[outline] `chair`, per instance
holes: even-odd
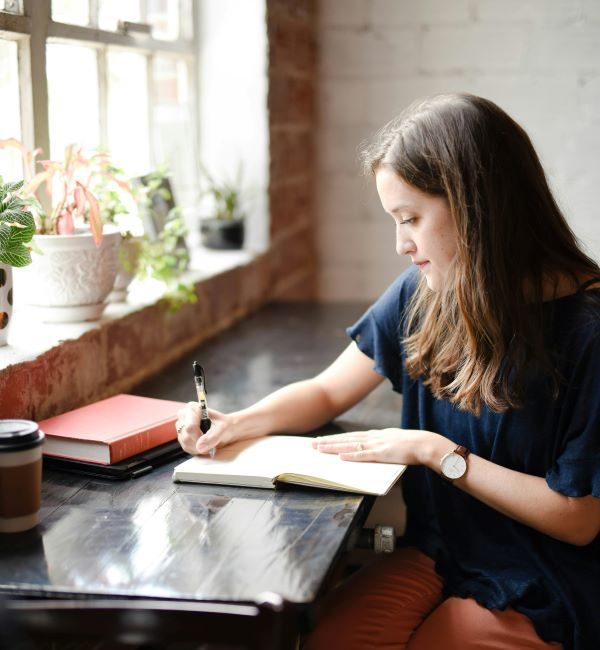
[[[266,593],[256,603],[240,604],[219,602],[113,599],[74,600],[12,599],[5,602],[5,608],[16,634],[31,640],[96,641],[115,643],[128,648],[163,648],[171,644],[186,642],[196,647],[259,650],[281,650],[294,647],[294,638],[284,639],[284,626],[285,605],[283,599],[276,594]]]

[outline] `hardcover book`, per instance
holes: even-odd
[[[341,460],[337,455],[321,453],[312,447],[312,437],[273,435],[266,437],[242,441],[217,449],[214,459],[202,456],[195,456],[174,467],[173,480],[177,481],[263,488],[274,488],[280,482],[373,495],[385,495],[405,470],[405,465],[369,462],[353,462]]]
[[[102,464],[113,464],[168,442],[176,439],[175,423],[178,410],[182,408],[183,403],[174,401],[124,394],[120,394],[41,421],[38,426],[46,435],[43,451],[44,455],[66,458]]]

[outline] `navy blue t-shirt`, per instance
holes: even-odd
[[[403,394],[401,427],[434,431],[469,449],[475,454],[507,468],[544,478],[551,489],[568,496],[600,495],[600,307],[585,294],[600,294],[598,288],[544,303],[544,332],[562,379],[558,400],[553,398],[547,380],[533,378],[526,389],[523,407],[496,414],[483,406],[479,417],[459,410],[448,401],[435,398],[421,380],[412,381],[405,370],[401,328],[406,305],[416,287],[418,271],[411,269],[400,276],[356,324],[346,330],[362,351],[374,360],[374,369],[391,381],[394,390]],[[565,650],[600,650],[600,535],[588,546],[577,546],[562,542],[515,521],[470,496],[424,466],[410,466],[403,477],[403,491],[407,507],[406,539],[435,560],[437,572],[444,578],[444,596],[472,597],[480,604],[491,609],[511,607],[529,616],[542,640],[563,642]]]

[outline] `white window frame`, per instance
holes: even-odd
[[[174,56],[187,62],[191,91],[192,114],[197,116],[197,92],[198,84],[196,59],[198,50],[197,29],[193,29],[193,37],[189,40],[165,41],[153,38],[149,32],[130,30],[114,32],[97,28],[98,0],[89,0],[91,26],[87,27],[53,21],[51,17],[51,0],[23,0],[23,15],[0,11],[0,37],[17,41],[18,48],[20,102],[22,140],[28,148],[38,147],[49,154],[50,147],[48,89],[46,70],[46,42],[77,43],[98,49],[98,59],[100,134],[100,147],[107,147],[107,94],[106,51],[109,46],[121,48],[146,55],[148,71],[148,116],[151,164],[156,166],[154,137],[156,133],[153,120],[153,74],[152,57],[156,55]],[[197,25],[198,2],[192,2],[193,26]],[[192,124],[194,142],[198,143],[197,118]],[[145,15],[146,0],[140,0],[142,21]]]

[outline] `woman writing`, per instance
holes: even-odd
[[[189,404],[179,415],[179,441],[186,451],[197,455],[239,439],[315,429],[353,406],[386,378],[403,397],[401,427],[320,437],[313,444],[322,452],[339,454],[344,460],[392,462],[410,465],[402,480],[407,509],[406,546],[363,570],[331,593],[324,618],[306,644],[308,648],[406,648],[413,650],[496,648],[559,648],[581,650],[600,649],[600,518],[600,267],[582,252],[550,192],[540,162],[525,131],[492,102],[467,94],[441,95],[415,105],[383,128],[362,155],[366,169],[373,173],[383,208],[395,221],[397,254],[410,256],[414,266],[399,277],[348,332],[353,341],[331,366],[314,378],[284,387],[247,409],[229,414],[212,412],[213,427],[200,437],[197,405]]]

